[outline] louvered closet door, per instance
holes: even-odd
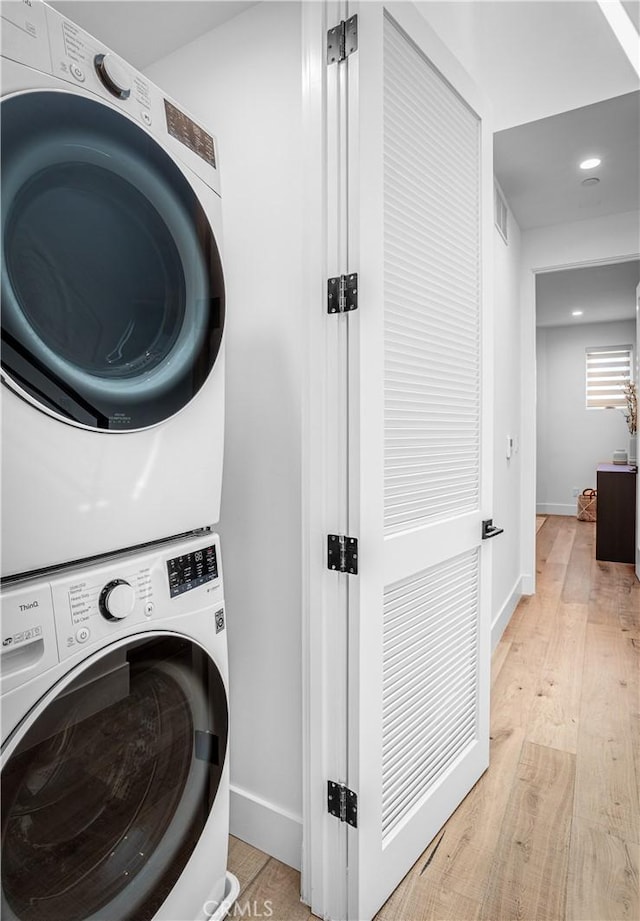
[[[350,533],[360,538],[360,576],[349,581],[350,609],[349,697],[350,715],[349,785],[358,793],[359,829],[349,831],[349,918],[362,920],[373,916],[488,765],[490,547],[481,543],[481,521],[491,515],[488,487],[491,478],[489,393],[484,346],[488,329],[488,276],[483,241],[491,238],[491,140],[474,87],[413,7],[366,3],[359,6],[359,50],[349,59],[350,271],[359,271],[360,310],[350,320]]]

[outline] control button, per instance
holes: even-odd
[[[134,609],[136,596],[133,588],[127,581],[120,579],[116,579],[106,585],[102,590],[99,599],[99,609],[101,614],[108,620],[120,620],[128,616]]]
[[[75,635],[76,639],[78,643],[84,643],[89,639],[90,635],[90,631],[87,627],[83,627],[78,629]]]
[[[145,611],[144,609],[145,616],[149,617],[152,616],[154,610],[154,606],[153,602],[147,602],[145,606]]]
[[[97,54],[94,59],[94,64],[98,75],[101,81],[110,93],[118,98],[123,100],[129,98],[131,91],[131,78],[129,73],[125,67],[117,57],[111,53],[105,54]]]
[[[141,120],[148,126],[152,126],[152,118],[149,112],[145,109],[141,109]]]
[[[86,78],[84,72],[76,63],[71,63],[69,67],[70,72],[73,77],[79,82],[84,83]]]

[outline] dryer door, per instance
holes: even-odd
[[[5,380],[43,409],[68,422],[94,429],[125,431],[153,426],[179,411],[199,391],[213,368],[221,343],[224,321],[224,284],[219,252],[211,225],[191,182],[167,152],[137,124],[102,102],[62,91],[31,91],[7,97],[1,102],[2,312],[2,364]],[[197,177],[198,191],[218,199]]]
[[[168,635],[129,641],[87,660],[61,693],[53,693],[38,717],[13,732],[2,772],[2,915],[5,921],[86,921],[90,919],[151,920],[177,881],[202,835],[216,799],[225,762],[228,722],[227,700],[223,679],[209,656],[198,646],[184,638]],[[211,855],[212,874],[218,869]]]

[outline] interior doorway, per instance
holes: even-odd
[[[536,511],[537,515],[575,515],[578,495],[585,489],[595,488],[597,464],[612,461],[614,451],[628,453],[627,425],[620,404],[624,402],[621,379],[629,374],[634,378],[632,362],[636,339],[636,288],[640,279],[640,261],[628,260],[623,262],[591,265],[536,274],[536,378],[537,382]]]

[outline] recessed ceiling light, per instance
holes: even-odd
[[[582,180],[581,184],[584,186],[593,186],[597,185],[601,180],[597,177],[590,177]]]
[[[582,310],[575,310],[573,311],[572,312],[572,316],[576,317],[584,315]]]
[[[579,164],[581,170],[589,170],[595,168],[601,164],[601,159],[595,157],[586,159]]]

